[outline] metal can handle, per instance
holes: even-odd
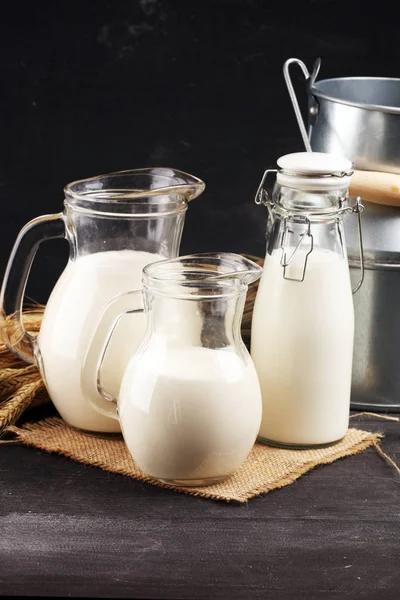
[[[303,140],[307,152],[312,152],[311,146],[304,122],[301,113],[300,109],[290,76],[289,68],[291,64],[297,64],[301,69],[307,82],[310,78],[310,74],[304,62],[296,58],[291,58],[286,60],[283,67],[283,73],[295,114]]]
[[[318,114],[318,105],[312,93],[312,87],[316,79],[320,69],[321,63],[320,57],[315,60],[311,74],[309,72],[304,62],[296,58],[291,58],[284,62],[283,71],[284,77],[288,90],[305,147],[308,152],[312,152],[310,141],[311,133]],[[309,101],[308,103],[309,119],[309,128],[308,135],[303,120],[297,99],[290,76],[289,68],[291,64],[298,64],[303,72],[307,84]]]

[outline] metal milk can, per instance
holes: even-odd
[[[400,79],[372,77],[345,77],[316,81],[321,62],[317,59],[310,74],[304,63],[294,57],[284,63],[284,76],[307,151],[334,153],[351,160],[356,173],[366,176],[377,176],[398,179],[400,172]],[[373,202],[367,202],[361,193],[365,211],[363,215],[363,233],[365,274],[362,290],[354,296],[355,314],[355,334],[351,404],[352,408],[387,412],[400,410],[400,370],[398,366],[398,341],[400,334],[400,315],[398,309],[400,305],[400,209],[394,205],[400,205],[400,190],[397,184],[388,186],[389,199],[378,194]],[[304,124],[289,73],[290,64],[297,64],[305,75],[308,101],[308,132]],[[356,280],[360,265],[358,249],[358,233],[355,225],[350,218],[345,225],[347,249],[352,279]],[[350,187],[350,195],[354,195]]]

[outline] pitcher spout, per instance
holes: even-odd
[[[201,195],[205,188],[205,183],[200,179],[190,174],[179,170],[168,168],[153,168],[149,170],[149,175],[151,176],[153,181],[152,190],[164,194],[172,194],[177,193],[185,198],[186,201],[190,201]]]
[[[230,279],[237,280],[244,285],[249,285],[258,280],[261,275],[263,270],[261,266],[245,256],[233,253],[220,253],[209,256],[218,262],[219,266],[216,278],[220,280],[225,279]]]

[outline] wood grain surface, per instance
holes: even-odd
[[[306,600],[335,598],[398,599],[400,586],[400,478],[372,449],[311,472],[286,488],[252,500],[244,506],[194,498],[157,488],[16,444],[0,446],[0,591],[1,595],[109,598],[160,598],[226,599],[230,598]],[[394,458],[400,461],[400,424],[363,417],[362,428],[385,432],[384,448]]]

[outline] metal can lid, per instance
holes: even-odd
[[[310,191],[327,191],[348,188],[352,172],[352,165],[351,161],[341,156],[333,154],[317,152],[300,152],[285,155],[279,158],[277,162],[279,169],[277,175],[277,182],[281,185],[292,188]]]

